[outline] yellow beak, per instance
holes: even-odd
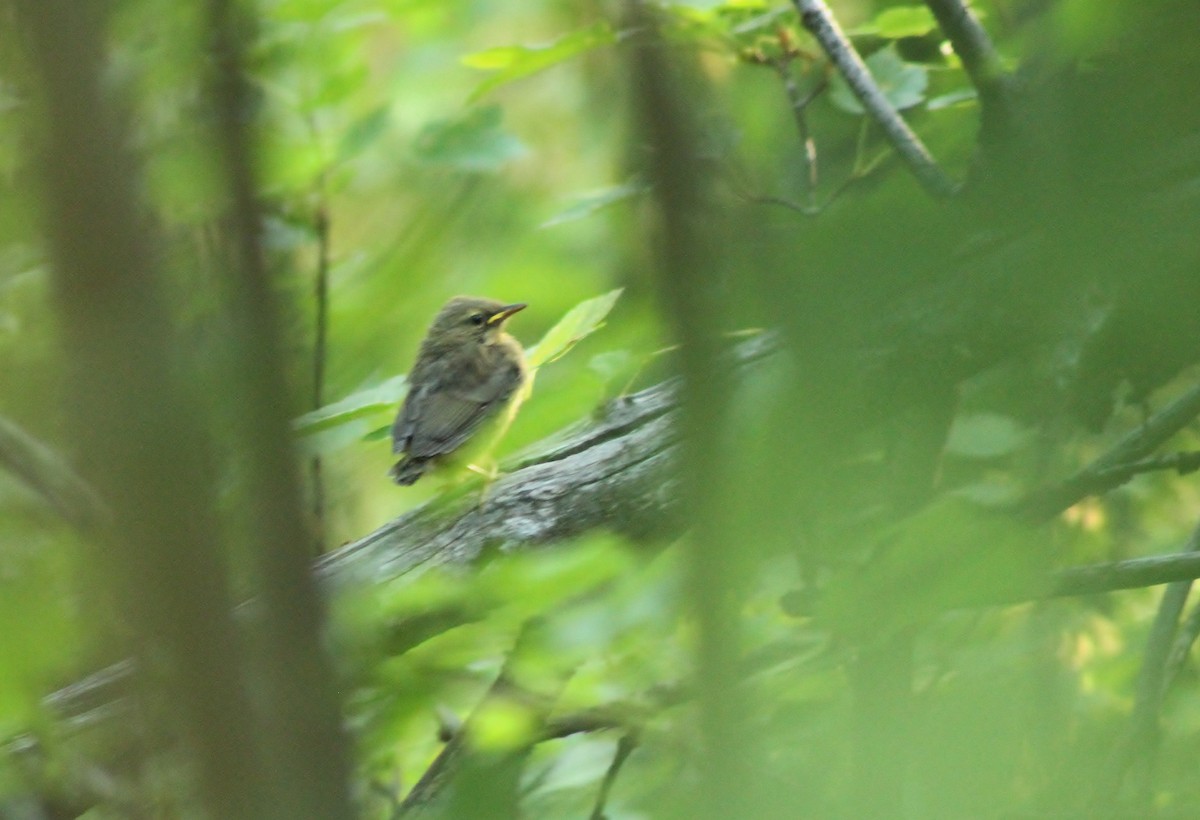
[[[504,306],[487,320],[487,324],[492,325],[498,324],[502,322],[512,315],[526,308],[527,303],[517,303]]]

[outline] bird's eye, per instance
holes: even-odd
[[[477,326],[483,325],[485,321],[486,317],[483,313],[474,313],[469,318],[470,323]]]

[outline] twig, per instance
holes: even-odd
[[[58,453],[5,418],[0,417],[0,467],[5,468],[37,493],[71,525],[86,533],[91,531],[102,522],[109,521],[111,515],[95,491]]]
[[[1185,552],[1146,557],[1071,568],[1058,571],[1054,576],[1054,582],[1045,597],[1062,597],[1087,595],[1152,586],[1179,581],[1185,581],[1200,578],[1200,553]],[[1027,596],[1011,596],[1007,602],[1016,602],[1022,598],[1026,600],[1042,596],[1035,594]]]
[[[760,194],[753,192],[751,184],[731,170],[723,176],[733,195],[746,202],[753,204],[777,205],[809,217],[816,216],[829,204],[812,208],[805,204],[799,203],[787,198],[768,194]]]
[[[827,80],[823,75],[807,94],[802,94],[791,70],[791,55],[785,51],[783,56],[771,62],[783,84],[801,144],[803,194],[806,204],[803,211],[809,213],[817,211],[816,194],[819,181],[816,146],[808,125],[806,108],[827,88]]]
[[[1172,470],[1181,475],[1185,475],[1200,470],[1200,451],[1182,451],[1115,466],[1097,471],[1094,476],[1097,485],[1090,494],[1095,494],[1122,484],[1137,475],[1155,471]]]
[[[1200,634],[1200,604],[1196,604],[1184,620],[1179,629],[1167,662],[1166,688],[1170,688],[1180,672],[1190,653],[1192,648]]]
[[[740,194],[745,201],[756,204],[776,205],[797,212],[806,216],[815,216],[821,212],[822,208],[798,203],[786,198],[772,195],[758,195],[744,192]]]
[[[315,333],[313,353],[312,409],[318,409],[325,405],[324,389],[327,360],[330,254],[330,228],[323,173],[318,195],[319,199],[314,218],[314,227],[317,239],[317,265],[314,289],[315,313]],[[315,555],[323,553],[326,533],[325,520],[325,497],[321,458],[319,454],[313,456],[310,462],[310,472],[312,487],[312,508],[315,533]]]
[[[475,767],[465,766],[475,751],[471,747],[480,716],[500,699],[517,701],[529,709],[532,723],[541,727],[571,672],[561,669],[541,679],[541,691],[529,691],[514,683],[518,668],[539,625],[536,619],[523,625],[499,674],[460,729],[456,731],[397,808],[392,814],[393,820],[435,808],[446,799],[447,787],[461,774],[472,779],[472,783],[462,783],[455,796],[465,805],[451,805],[447,813],[451,816],[515,816],[519,765],[540,738],[536,737],[506,752],[486,754],[488,760]],[[487,806],[468,805],[480,800],[481,796],[497,801]]]
[[[868,114],[879,124],[888,140],[906,163],[925,190],[938,197],[950,196],[957,192],[959,186],[943,172],[924,145],[886,98],[872,77],[865,64],[839,26],[823,0],[793,0],[803,26],[813,34],[843,77]]]
[[[556,717],[549,720],[543,730],[541,737],[542,741],[559,739],[578,734],[628,728],[633,721],[623,711],[609,707],[585,710],[580,712]]]
[[[1059,483],[1033,491],[1018,505],[1017,512],[1034,520],[1049,519],[1088,496],[1120,484],[1124,479],[1111,483],[1115,475],[1119,478],[1122,466],[1138,462],[1190,423],[1200,412],[1200,384],[1188,391],[1124,437],[1108,451],[1079,472]]]
[[[925,0],[961,61],[964,69],[978,93],[982,111],[984,139],[990,140],[1002,135],[1009,125],[1011,81],[986,31],[962,0]]]
[[[779,70],[796,124],[801,144],[802,167],[804,184],[804,195],[807,206],[810,210],[816,207],[816,192],[819,180],[818,175],[816,146],[809,129],[805,108],[819,92],[815,90],[805,97],[801,97],[795,80],[786,66],[781,66]]]
[[[1136,794],[1140,801],[1146,799],[1158,748],[1159,715],[1167,679],[1169,658],[1181,614],[1192,587],[1192,579],[1170,582],[1163,594],[1146,644],[1136,686],[1135,702],[1125,736],[1113,752],[1107,776],[1098,779],[1098,787],[1093,797],[1095,806],[1111,806],[1136,761],[1142,779]],[[1200,554],[1200,524],[1188,540],[1184,554]]]
[[[576,734],[619,729],[629,732],[638,732],[649,719],[660,712],[688,701],[695,696],[695,686],[691,683],[676,682],[657,685],[637,701],[618,702],[551,717],[543,727],[542,740],[560,739]],[[748,677],[780,661],[778,656],[761,653],[746,659],[742,666],[741,677]],[[775,645],[770,649],[781,649]],[[782,650],[782,655],[790,650]],[[790,652],[789,657],[797,653]]]
[[[637,731],[632,731],[625,734],[619,739],[613,759],[606,772],[600,787],[595,806],[590,816],[590,820],[605,820],[604,810],[610,790],[616,779],[623,764],[640,742]]]

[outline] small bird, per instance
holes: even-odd
[[[500,434],[515,414],[515,399],[527,375],[523,347],[504,330],[505,321],[527,306],[523,303],[507,304],[489,299],[459,296],[448,301],[435,318],[422,343],[408,379],[409,391],[392,427],[393,453],[402,456],[389,473],[399,485],[412,485],[433,465],[461,448],[489,420],[501,421]]]

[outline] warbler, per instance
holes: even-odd
[[[500,435],[516,411],[515,400],[528,374],[523,349],[517,340],[504,331],[507,319],[527,306],[523,303],[508,304],[484,298],[458,296],[447,302],[434,319],[420,347],[409,377],[408,392],[392,427],[393,453],[402,456],[389,473],[399,485],[412,485],[433,465],[460,449],[489,420],[501,421]]]

